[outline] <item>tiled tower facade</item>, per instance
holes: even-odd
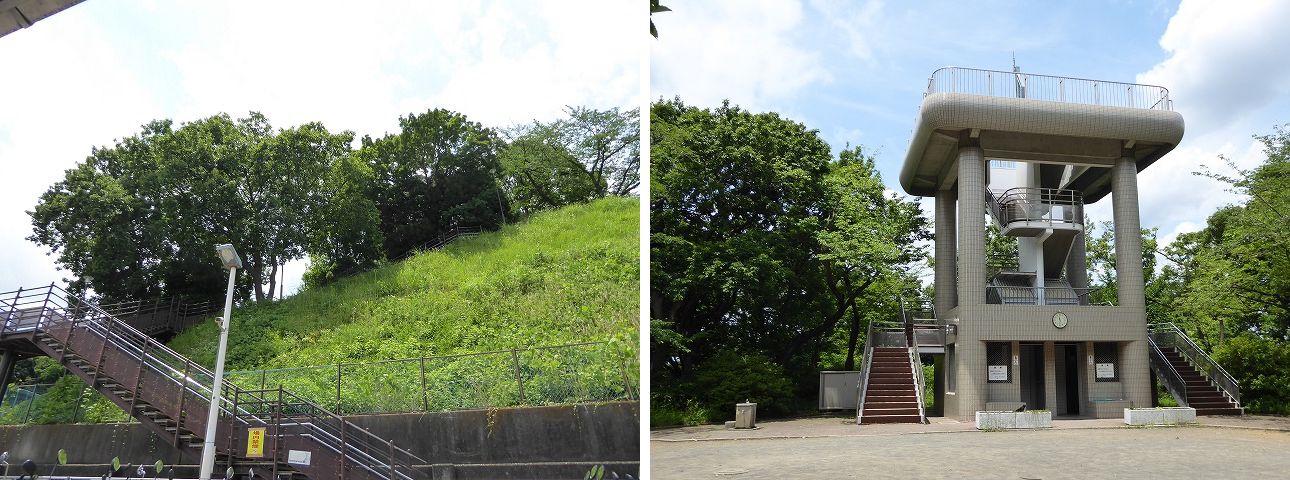
[[[1056,416],[1119,417],[1121,408],[1150,406],[1151,396],[1137,184],[1137,174],[1176,146],[1183,135],[1183,118],[1172,110],[1167,90],[1162,87],[948,67],[932,74],[900,179],[907,193],[935,197],[935,303],[937,320],[947,332],[936,397],[946,416],[970,420],[976,411],[1025,408],[1052,410]],[[1083,230],[1083,206],[1111,195],[1115,238],[1117,303],[1090,305]],[[987,258],[987,227],[997,227],[1000,234],[1018,239],[1015,258]]]

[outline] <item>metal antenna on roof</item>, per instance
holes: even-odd
[[[1026,98],[1026,80],[1020,72],[1020,70],[1016,63],[1015,56],[1015,50],[1012,55],[1013,70],[1016,82],[1016,89],[1018,98]]]

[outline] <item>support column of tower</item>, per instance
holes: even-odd
[[[944,316],[957,306],[957,287],[956,220],[956,198],[954,190],[938,190],[935,197],[935,268],[934,275],[935,297],[934,304],[939,316]]]
[[[1088,283],[1086,259],[1086,245],[1083,231],[1082,230],[1075,235],[1069,255],[1067,258],[1066,266],[1067,278],[1072,288],[1080,295],[1079,302],[1082,305],[1088,305],[1088,296],[1086,293],[1088,287]]]
[[[1126,150],[1114,165],[1112,173],[1112,200],[1115,244],[1117,297],[1119,307],[1133,310],[1133,316],[1141,325],[1135,327],[1135,339],[1124,347],[1121,362],[1125,369],[1124,384],[1125,394],[1135,407],[1145,407],[1150,405],[1151,395],[1148,348],[1146,339],[1145,284],[1142,266],[1142,246],[1136,175],[1137,171],[1136,160],[1131,150]]]
[[[957,305],[960,319],[972,314],[973,308],[984,304],[986,295],[986,273],[985,216],[986,162],[983,151],[973,138],[965,138],[961,140],[958,156],[958,218]],[[976,368],[985,363],[985,345],[979,339],[980,332],[974,331],[971,322],[962,322],[960,326],[954,348],[955,356],[955,399],[946,401],[956,403],[957,410],[955,416],[965,419],[985,407],[985,379]]]
[[[4,399],[7,392],[8,385],[11,379],[14,365],[16,361],[16,354],[11,350],[4,350],[0,355],[0,400]]]

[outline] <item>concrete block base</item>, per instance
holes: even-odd
[[[1196,423],[1196,412],[1194,408],[1188,407],[1161,407],[1157,408],[1123,408],[1124,422],[1129,425],[1172,425]]]
[[[976,414],[976,428],[980,430],[1009,429],[1029,429],[1052,428],[1052,411],[1005,412],[979,411]]]

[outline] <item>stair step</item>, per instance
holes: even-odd
[[[866,415],[861,416],[861,424],[877,424],[900,423],[921,423],[921,418],[917,415]]]
[[[1243,408],[1233,408],[1229,407],[1227,408],[1196,408],[1196,415],[1243,415]]]
[[[872,402],[867,399],[864,408],[867,412],[871,409],[906,409],[910,408],[917,409],[918,407],[916,399],[908,399],[908,401],[888,402]]]
[[[918,406],[901,408],[873,408],[866,406],[863,411],[865,416],[872,415],[890,416],[893,415],[911,415],[918,416]]]

